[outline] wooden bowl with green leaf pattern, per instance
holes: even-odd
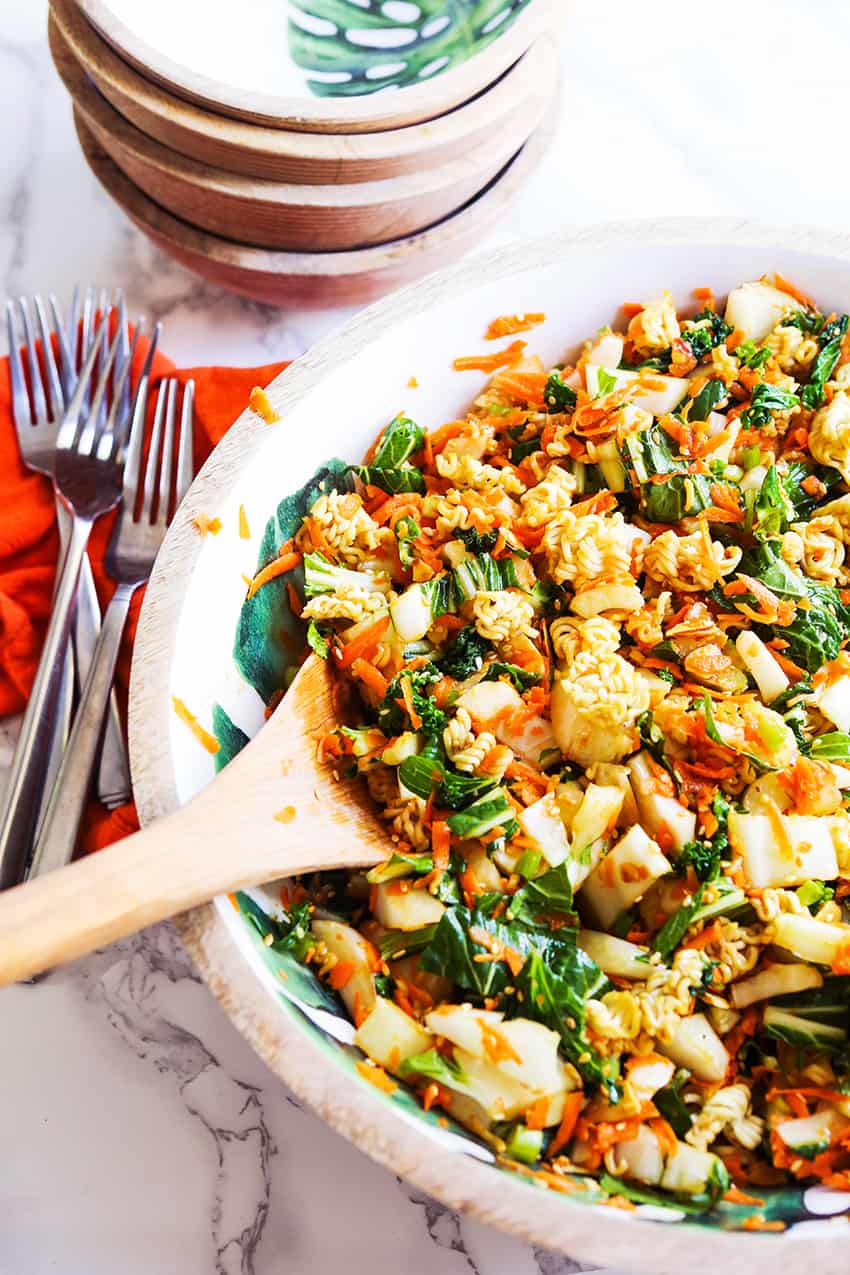
[[[548,34],[541,37],[493,84],[466,103],[436,119],[403,127],[365,133],[337,134],[296,131],[228,118],[184,99],[147,79],[115,53],[80,12],[75,0],[50,0],[48,35],[54,61],[66,66],[72,63],[117,112],[149,138],[190,159],[237,175],[287,183],[333,185],[375,181],[423,172],[468,154],[518,119],[526,118],[531,104],[539,98],[540,86],[557,75],[558,49]]]
[[[435,118],[475,96],[508,70],[550,24],[555,10],[551,0],[287,0],[241,0],[237,21],[201,0],[145,0],[76,0],[82,12],[119,54],[147,77],[186,98],[233,117],[308,132],[362,132],[393,128]]]
[[[719,297],[741,281],[778,270],[827,308],[846,309],[850,288],[850,236],[822,231],[778,229],[735,221],[683,219],[609,224],[502,250],[430,277],[369,309],[296,362],[267,388],[279,421],[271,426],[246,410],[198,476],[169,531],[145,597],[133,667],[130,713],[131,769],[143,824],[187,801],[262,727],[268,702],[287,685],[303,643],[299,620],[288,610],[286,577],[277,577],[246,602],[244,581],[275,556],[317,493],[334,487],[346,462],[358,462],[378,430],[401,409],[429,431],[463,414],[486,380],[486,373],[452,371],[453,357],[480,349],[486,325],[498,315],[543,311],[547,321],[528,335],[529,349],[549,366],[568,358],[588,333],[613,320],[624,298],[657,296],[667,287],[682,306],[695,286],[710,285]],[[593,1178],[571,1173],[553,1184],[496,1162],[491,1147],[421,1106],[404,1086],[378,1093],[358,1072],[352,1025],[332,992],[289,956],[262,942],[281,910],[280,883],[216,901],[180,919],[179,928],[207,983],[242,1033],[278,1076],[325,1120],[379,1162],[450,1205],[540,1246],[598,1265],[677,1275],[700,1264],[727,1274],[845,1275],[848,1268],[850,1193],[810,1186],[759,1189],[757,1200],[723,1200],[697,1215],[676,1200],[653,1199],[625,1211],[609,1207]],[[176,695],[220,741],[212,758],[173,711]],[[221,533],[201,539],[192,521],[202,515],[221,519]]]

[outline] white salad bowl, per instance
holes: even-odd
[[[250,410],[243,413],[199,474],[166,539],[145,598],[133,667],[129,731],[135,792],[143,824],[176,808],[214,777],[216,763],[173,712],[174,695],[220,738],[219,764],[262,726],[266,701],[298,654],[283,589],[265,586],[262,611],[245,614],[245,578],[254,575],[261,551],[287,535],[291,510],[278,504],[306,482],[331,456],[358,462],[379,429],[401,409],[429,430],[463,414],[487,377],[451,370],[454,357],[482,350],[484,329],[497,315],[543,311],[547,322],[526,335],[529,350],[551,365],[616,316],[623,301],[646,300],[669,288],[680,306],[689,302],[694,287],[709,286],[721,297],[736,283],[778,270],[828,309],[845,310],[850,302],[850,236],[729,221],[682,219],[608,224],[504,249],[428,278],[363,312],[296,362],[267,389],[280,420],[271,426]],[[823,1275],[847,1272],[849,1196],[822,1188],[781,1190],[758,1208],[722,1203],[712,1214],[693,1219],[676,1210],[640,1204],[634,1213],[602,1206],[590,1189],[561,1193],[496,1164],[488,1148],[422,1110],[401,1086],[392,1096],[376,1092],[356,1071],[352,1028],[317,980],[261,944],[262,915],[280,906],[275,891],[268,889],[212,903],[180,918],[179,929],[210,988],[251,1045],[303,1101],[369,1155],[443,1201],[536,1244],[600,1264],[673,1273],[703,1259],[749,1275],[780,1262],[787,1273],[816,1269]],[[192,523],[200,514],[221,519],[222,532],[201,538]],[[752,1213],[784,1225],[784,1231],[748,1230]]]

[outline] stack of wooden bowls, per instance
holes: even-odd
[[[366,301],[451,261],[476,244],[528,179],[550,140],[558,88],[558,57],[552,0],[288,0],[241,0],[225,20],[224,8],[200,0],[50,0],[49,39],[54,63],[73,101],[76,129],[86,160],[99,181],[136,224],[166,252],[214,283],[269,303],[322,305]]]

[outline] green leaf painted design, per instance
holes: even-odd
[[[308,1006],[335,1014],[341,1014],[340,1004],[329,989],[313,974],[309,967],[299,962],[291,952],[277,951],[263,943],[263,937],[272,930],[267,915],[249,895],[240,892],[235,896],[240,912],[246,920],[246,927],[267,968],[280,980],[283,993],[294,997]]]
[[[531,0],[366,0],[294,0],[290,7],[289,48],[294,62],[306,72],[308,86],[316,97],[350,97],[370,94],[388,86],[401,87],[415,85],[465,61],[491,44],[512,22]]]
[[[287,669],[296,663],[306,641],[306,626],[293,615],[288,604],[286,586],[290,580],[300,586],[303,574],[300,567],[268,582],[244,603],[240,614],[234,646],[234,659],[241,674],[266,703],[285,686]],[[334,489],[345,490],[348,484],[345,476],[348,466],[338,459],[331,459],[296,493],[282,499],[275,514],[267,524],[261,545],[257,567],[258,571],[276,558],[281,545],[296,534],[306,512],[320,495]]]
[[[241,728],[237,727],[228,714],[218,703],[214,703],[212,713],[213,732],[220,746],[218,751],[215,755],[215,768],[217,773],[223,769],[249,742],[249,738]]]

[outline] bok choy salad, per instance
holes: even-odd
[[[504,1161],[551,1184],[563,1173],[590,1173],[618,1201],[674,1200],[689,1210],[709,1209],[719,1197],[803,1180],[850,1189],[850,926],[845,902],[850,890],[850,345],[847,314],[828,313],[779,276],[743,283],[720,306],[706,287],[678,314],[671,295],[626,307],[620,330],[602,329],[571,362],[550,369],[518,338],[455,364],[493,374],[466,417],[429,432],[403,414],[384,427],[365,459],[313,503],[285,557],[303,569],[303,588],[291,594],[313,649],[339,672],[340,720],[320,742],[320,755],[340,779],[361,775],[386,823],[391,856],[366,874],[328,874],[284,886],[284,910],[269,941],[303,958],[339,995],[355,1023],[363,1076],[387,1091],[401,1083],[488,1142]],[[498,318],[486,336],[506,340],[543,322],[543,314]]]

